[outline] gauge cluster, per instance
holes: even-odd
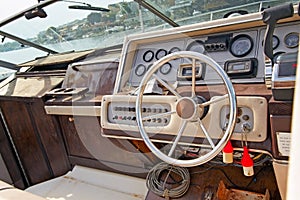
[[[276,27],[274,31],[273,40],[273,52],[274,56],[273,60],[274,64],[276,62],[278,57],[283,54],[286,53],[293,53],[298,51],[299,38],[300,28],[299,24],[296,24],[292,26],[290,25],[284,25]],[[262,36],[265,32],[265,31],[264,28],[261,32]],[[263,38],[261,38],[261,46],[263,43]]]
[[[129,85],[137,87],[146,73],[156,61],[171,53],[181,51],[191,51],[201,53],[207,55],[219,64],[227,73],[234,83],[259,82],[264,82],[265,70],[265,61],[263,45],[264,41],[265,27],[261,27],[216,34],[199,36],[195,35],[191,37],[187,35],[175,40],[171,39],[160,41],[155,40],[145,43],[141,42],[137,46],[129,79]],[[276,27],[273,37],[273,42],[274,62],[281,53],[294,52],[298,50],[300,26],[296,25],[284,24]],[[188,59],[177,59],[170,61],[162,66],[156,73],[160,78],[174,84],[176,82],[181,83],[185,80],[190,79]],[[201,66],[197,68],[197,76],[196,78],[197,84],[212,82],[217,82],[219,78],[213,70],[209,67]]]
[[[139,85],[139,84],[146,72],[150,69],[154,62],[160,59],[169,54],[179,51],[185,50],[184,48],[185,40],[176,40],[174,41],[170,41],[159,43],[153,43],[145,45],[139,47],[135,57],[135,61],[130,76],[130,85],[135,87]],[[159,77],[170,82],[175,82],[177,79],[178,68],[182,60],[179,59],[168,62],[162,66],[160,68],[156,73]]]

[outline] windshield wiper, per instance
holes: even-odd
[[[71,5],[67,8],[72,9],[87,10],[96,11],[107,12],[111,11],[109,9],[97,6],[98,7],[93,6],[90,4],[83,2],[76,1],[70,0],[60,0],[62,1],[72,3],[78,4],[82,4],[81,6],[79,5]]]
[[[179,25],[168,17],[154,7],[147,2],[143,0],[133,0],[136,2],[140,5],[147,9],[155,15],[157,16],[169,24],[174,27],[179,27]]]
[[[59,52],[57,52],[42,46],[36,44],[24,39],[18,37],[5,32],[0,30],[0,35],[4,36],[5,37],[9,38],[18,42],[24,45],[27,45],[33,47],[42,51],[47,52],[51,54],[55,54]]]

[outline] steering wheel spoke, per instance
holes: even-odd
[[[228,98],[228,94],[225,94],[225,95],[218,97],[215,98],[203,103],[199,104],[199,106],[203,108],[204,107],[208,106],[214,103],[216,103],[220,101],[224,100]]]
[[[214,144],[212,139],[204,126],[201,120],[200,119],[199,117],[198,122],[198,123],[201,129],[205,135],[207,140],[208,140],[209,143],[213,150],[214,147],[215,149],[215,144]]]
[[[192,98],[196,97],[196,59],[192,59],[192,96],[191,96]]]
[[[181,98],[181,95],[178,93],[177,93],[175,89],[159,77],[155,74],[151,75],[161,84],[165,87],[178,98]]]
[[[176,136],[174,141],[168,154],[168,155],[170,158],[173,154],[175,150],[176,146],[177,146],[180,139],[181,138],[187,124],[187,120],[184,120],[183,123],[180,128],[177,135]]]

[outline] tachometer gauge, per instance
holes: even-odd
[[[154,57],[154,52],[150,50],[147,50],[143,55],[143,60],[146,62],[150,62]]]
[[[298,46],[299,38],[299,33],[293,32],[288,34],[287,34],[284,39],[284,44],[285,42],[286,47],[290,48],[294,48]]]
[[[230,51],[232,54],[233,55],[237,57],[241,57],[245,56],[250,53],[253,47],[253,42],[250,36],[243,34],[241,35],[237,35],[239,36],[234,37],[230,45]]]
[[[199,40],[196,40],[189,44],[186,50],[188,51],[192,51],[200,53],[204,53],[205,51],[205,49],[203,41]]]
[[[146,67],[142,64],[139,64],[136,68],[135,70],[135,74],[138,76],[140,76],[144,75],[146,71]]]
[[[155,58],[156,56],[157,61],[158,60],[163,57],[167,55],[167,51],[164,49],[159,49],[156,53]]]
[[[160,72],[165,75],[166,75],[171,71],[172,65],[169,63],[165,63],[164,65],[160,67]]]

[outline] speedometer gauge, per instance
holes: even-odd
[[[291,48],[297,47],[299,42],[299,33],[293,32],[285,36],[284,41],[284,42],[286,46],[286,47]]]
[[[243,34],[241,35],[237,35],[239,36],[234,37],[230,45],[230,51],[232,54],[233,55],[237,57],[241,57],[245,56],[250,53],[253,47],[253,42],[250,36]]]

